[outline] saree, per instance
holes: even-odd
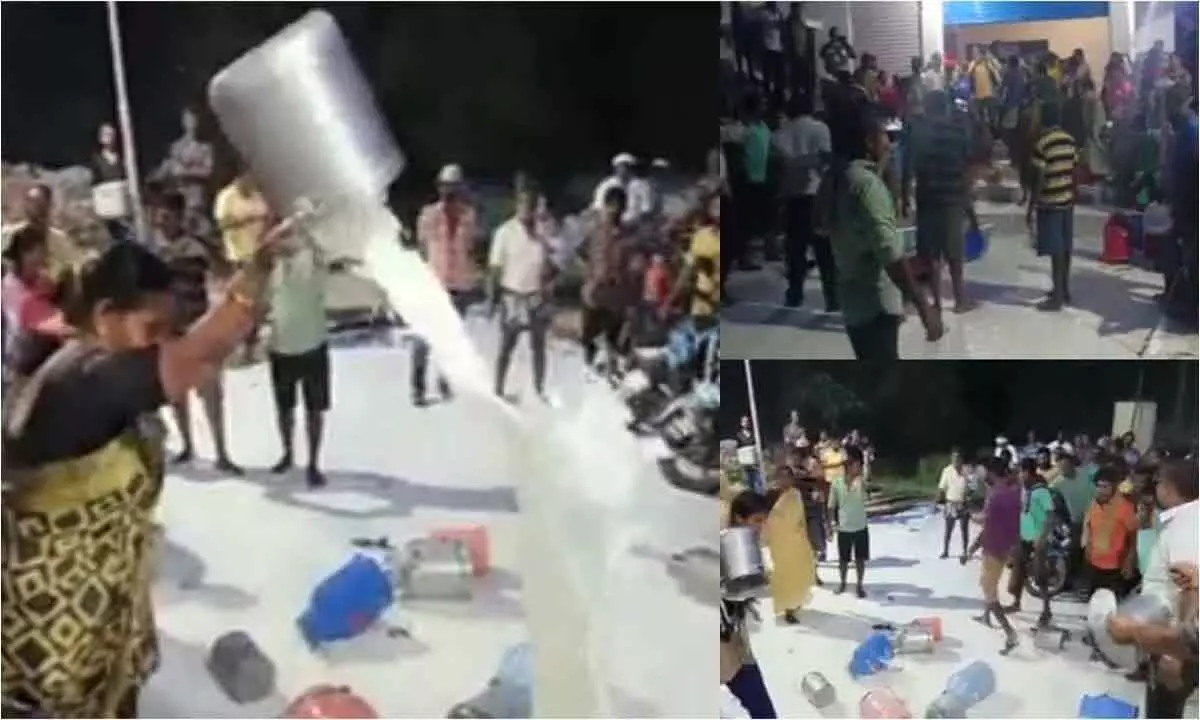
[[[809,603],[816,576],[816,561],[810,541],[805,513],[805,501],[800,491],[790,488],[782,492],[771,511],[763,528],[763,537],[770,552],[773,566],[770,582],[771,594],[776,615],[801,609]]]
[[[156,534],[152,518],[162,481],[161,447],[149,433],[136,428],[86,455],[28,469],[6,470],[6,485],[15,474],[18,484],[6,494],[3,511],[2,586],[2,689],[5,700],[33,708],[50,717],[135,717],[137,693],[158,664],[158,652],[150,598],[152,547]]]

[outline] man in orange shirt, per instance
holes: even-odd
[[[1099,470],[1095,479],[1095,494],[1084,520],[1083,538],[1091,591],[1105,587],[1121,598],[1132,588],[1136,564],[1136,536],[1139,526],[1134,505],[1115,491],[1121,480],[1121,473],[1114,467],[1106,466]]]

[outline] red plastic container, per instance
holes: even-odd
[[[934,641],[939,643],[943,638],[943,633],[942,618],[935,616],[917,617],[913,622],[913,624],[928,630]]]
[[[365,700],[344,686],[320,685],[309,689],[294,700],[285,710],[281,718],[306,719],[326,718],[335,719],[374,719],[379,717],[375,709]]]
[[[1130,243],[1131,235],[1128,219],[1118,213],[1113,213],[1107,220],[1104,229],[1102,261],[1109,264],[1125,264],[1129,262],[1130,256]]]
[[[891,691],[886,689],[878,689],[866,693],[860,700],[859,706],[860,718],[874,719],[879,718],[912,718],[912,715],[905,702]]]
[[[432,538],[456,540],[463,542],[466,547],[471,561],[473,574],[478,577],[486,574],[490,569],[490,541],[487,529],[479,525],[473,525],[436,529],[431,534]]]

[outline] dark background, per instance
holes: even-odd
[[[764,445],[777,445],[790,409],[801,410],[809,433],[822,429],[844,432],[856,427],[867,433],[883,455],[911,460],[955,446],[972,449],[991,445],[996,434],[1003,433],[1019,444],[1029,429],[1036,430],[1043,441],[1051,440],[1055,431],[1086,432],[1093,438],[1110,433],[1114,402],[1139,398],[1158,402],[1160,436],[1180,429],[1166,424],[1187,428],[1186,438],[1173,438],[1172,443],[1195,442],[1197,395],[1197,365],[1196,361],[968,361],[906,362],[875,364],[867,362],[753,361],[752,372]],[[722,405],[718,422],[721,438],[733,437],[741,416],[750,414],[742,361],[723,361],[722,366]],[[844,410],[839,428],[821,423],[821,406],[839,406]]]
[[[710,47],[719,12],[718,3],[333,3],[325,8],[339,20],[411,164],[401,183],[425,189],[442,163],[461,162],[471,177],[508,178],[520,167],[553,182],[581,172],[603,173],[616,151],[665,156],[684,169],[700,169],[713,136],[712,122],[717,106],[714,54]],[[105,3],[5,3],[2,12],[2,83],[6,111],[2,133],[4,160],[55,166],[87,163],[99,124],[116,119]],[[175,3],[141,2],[120,4],[124,49],[140,166],[145,170],[157,164],[179,132],[179,110],[186,105],[203,106],[207,80],[220,68],[317,4],[303,3]],[[225,180],[233,168],[228,148],[222,148],[210,117],[205,117],[201,134],[218,141],[218,180]]]

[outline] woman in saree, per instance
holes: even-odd
[[[773,566],[770,582],[770,587],[775,614],[789,624],[799,623],[796,613],[809,603],[816,580],[816,560],[809,537],[805,507],[806,500],[791,467],[784,466],[777,469],[776,483],[778,489],[771,492],[767,498],[775,498],[763,528],[763,541],[770,552]]]
[[[212,379],[254,324],[268,275],[272,248],[289,227],[285,221],[270,232],[252,261],[231,279],[224,299],[182,333],[172,333],[172,273],[158,257],[137,243],[118,243],[77,270],[63,301],[65,319],[77,334],[13,390],[5,405],[3,448],[2,670],[4,711],[53,717],[136,718],[138,694],[158,662],[150,589],[155,507],[163,485],[162,426],[156,422],[159,409]]]

